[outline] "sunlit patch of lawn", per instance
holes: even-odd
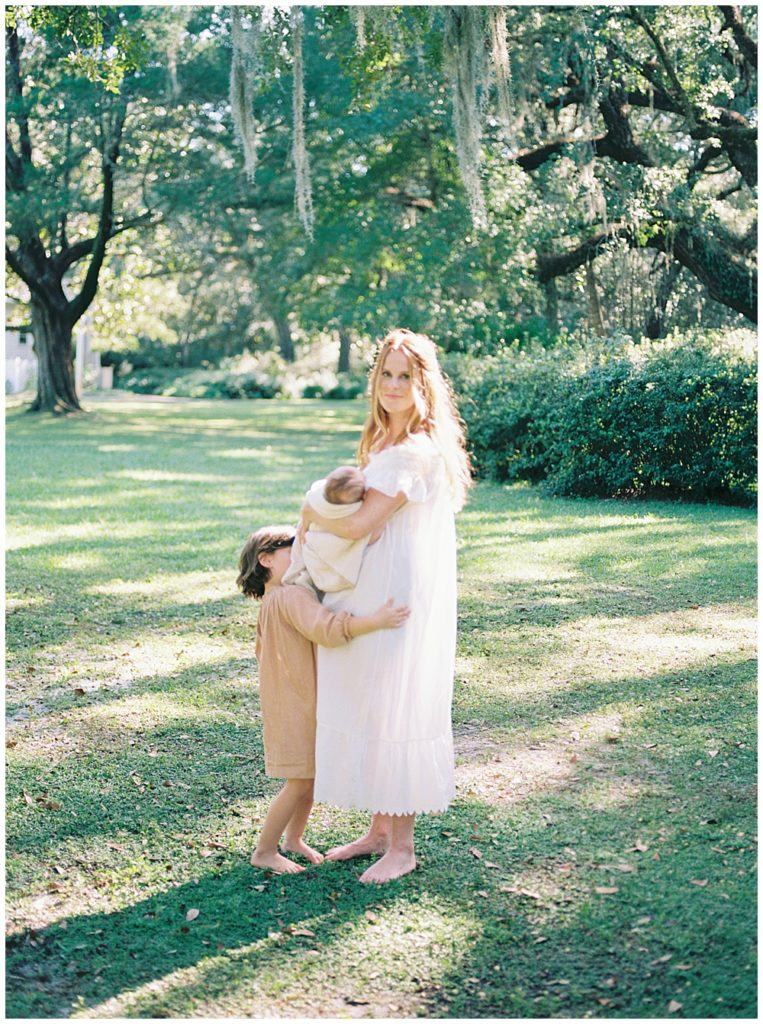
[[[265,777],[253,643],[256,606],[235,591],[238,552],[249,531],[267,522],[293,522],[310,481],[352,458],[364,411],[363,403],[150,401],[96,401],[89,416],[50,422],[10,409],[7,434],[8,854],[8,1012],[9,1016],[665,1017],[673,1000],[686,1017],[746,1017],[755,1015],[755,521],[749,510],[658,502],[564,501],[525,487],[479,483],[459,521],[459,641],[454,702],[458,798],[448,813],[418,822],[419,871],[380,890],[356,883],[361,864],[324,864],[288,880],[250,869],[247,854],[277,783]],[[311,842],[324,849],[361,829],[365,816],[319,805],[308,829]]]

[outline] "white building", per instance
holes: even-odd
[[[6,300],[5,356],[5,394],[14,393],[36,388],[38,359],[33,349],[33,337],[31,326],[26,324],[19,326],[21,318],[21,306],[12,300]],[[111,389],[113,381],[113,367],[101,367],[101,354],[91,351],[90,320],[86,315],[75,330],[75,384],[77,393],[81,394],[84,389],[92,388]]]

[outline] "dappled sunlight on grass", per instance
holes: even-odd
[[[140,596],[161,602],[165,601],[182,602],[191,597],[198,603],[218,600],[231,597],[232,590],[231,581],[233,577],[232,571],[220,571],[201,570],[182,573],[163,573],[144,581],[117,579],[88,588],[88,593],[119,596]]]
[[[161,1015],[185,1016],[193,1004],[195,1016],[232,1016],[244,997],[252,1017],[271,1016],[275,1006],[278,1016],[309,1016],[316,1006],[313,986],[320,984],[328,971],[339,995],[321,1006],[321,1016],[367,1016],[371,1003],[379,1010],[373,1016],[410,1016],[417,1006],[422,1008],[421,988],[431,992],[446,973],[456,967],[463,952],[482,935],[478,912],[468,913],[456,902],[428,895],[413,906],[403,897],[394,899],[338,923],[330,915],[303,915],[295,924],[282,927],[275,920],[271,930],[257,940],[201,956],[193,966],[177,969],[72,1015],[76,1017],[153,1016],[161,1006]],[[401,978],[401,951],[407,972],[415,973],[412,982]],[[212,939],[220,923],[206,922],[206,931]]]
[[[579,780],[581,767],[596,754],[603,744],[617,739],[622,722],[622,713],[612,707],[604,711],[579,715],[557,720],[551,728],[547,725],[539,731],[542,738],[502,737],[500,744],[472,731],[457,733],[455,744],[457,763],[456,774],[457,792],[461,798],[475,797],[506,805],[523,800],[537,790],[547,792],[567,786]]]
[[[110,474],[113,478],[120,479],[137,480],[143,482],[181,483],[218,483],[225,478],[216,474],[179,473],[160,470],[119,470]]]

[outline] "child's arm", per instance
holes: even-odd
[[[298,632],[314,643],[327,647],[337,647],[345,644],[355,637],[380,629],[399,628],[410,615],[409,609],[403,606],[394,607],[391,599],[369,616],[355,616],[347,612],[334,613],[322,605],[314,594],[304,588],[296,586],[285,586],[281,598],[281,610],[283,615]]]
[[[378,630],[398,628],[403,625],[410,615],[410,609],[404,605],[396,606],[391,598],[371,615],[363,616],[350,615],[348,630],[352,638]]]
[[[392,497],[374,489],[368,489],[361,508],[350,516],[336,519],[328,519],[320,516],[309,503],[303,504],[298,533],[302,541],[309,526],[315,524],[325,531],[346,539],[357,540],[382,527],[393,514],[406,503],[407,497],[403,491]]]

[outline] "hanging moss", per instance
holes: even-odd
[[[295,199],[300,219],[309,237],[313,238],[314,217],[309,157],[306,149],[304,123],[304,82],[302,48],[303,32],[303,14],[297,6],[291,9],[291,33],[293,64],[293,156],[295,171]]]
[[[254,179],[257,162],[257,141],[256,122],[253,109],[253,84],[261,68],[260,52],[261,40],[260,36],[259,13],[253,11],[245,17],[241,7],[231,7],[231,33],[233,53],[232,57],[229,96],[236,139],[243,149],[245,171],[250,182]]]
[[[515,119],[511,65],[507,37],[506,9],[502,7],[489,8],[488,19],[490,34],[492,63],[496,81],[499,117],[507,137],[512,133]]]
[[[357,46],[360,51],[364,50],[366,46],[366,8],[357,6],[351,6],[348,8],[350,17],[355,29]]]
[[[445,7],[444,11],[445,19],[444,50],[444,70],[451,90],[457,157],[475,229],[487,228],[487,213],[481,178],[481,133],[480,99],[486,80],[484,9],[476,7]]]

